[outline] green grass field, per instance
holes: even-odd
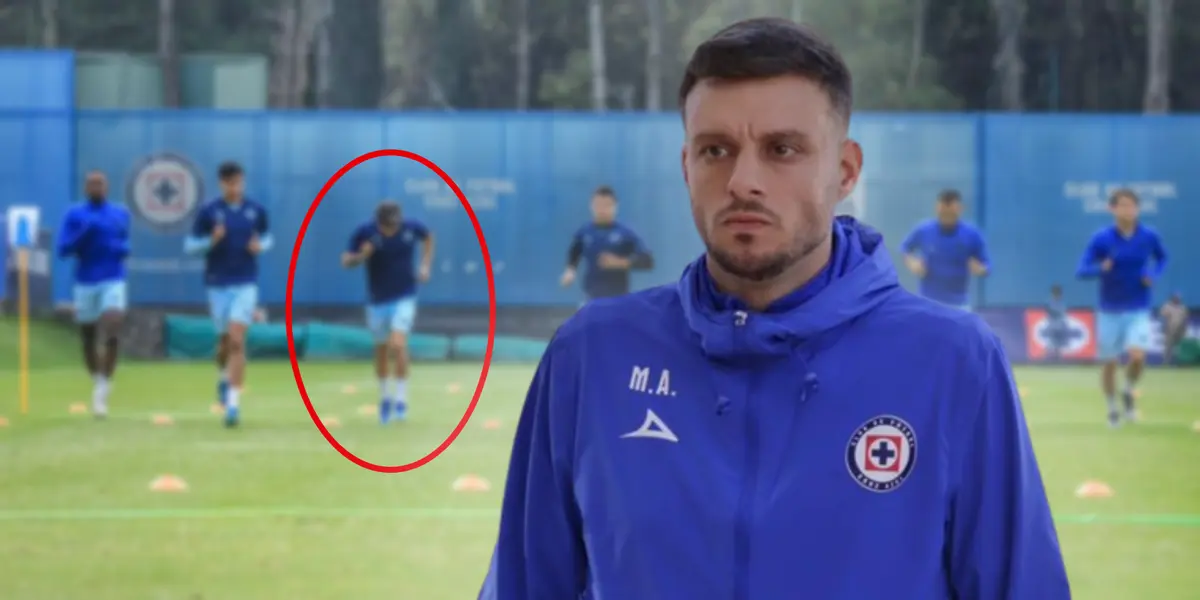
[[[211,412],[214,368],[200,364],[146,363],[122,365],[111,402],[113,415],[103,423],[68,410],[73,403],[88,404],[90,384],[77,366],[77,344],[69,332],[35,329],[30,415],[18,415],[13,328],[0,321],[0,414],[9,420],[0,430],[0,598],[7,600],[171,600],[355,599],[458,600],[474,597],[488,561],[514,422],[533,366],[494,364],[476,414],[456,443],[437,460],[414,472],[386,475],[357,468],[329,446],[309,419],[286,363],[251,364],[242,429],[225,431]],[[1075,597],[1084,600],[1135,599],[1178,600],[1200,598],[1200,435],[1191,429],[1200,416],[1200,371],[1150,371],[1143,387],[1143,423],[1114,432],[1105,427],[1093,369],[1028,368],[1016,373],[1066,552]],[[308,364],[302,369],[307,388],[322,417],[341,421],[332,431],[347,448],[372,461],[399,465],[419,458],[446,438],[467,405],[481,365],[419,365],[410,386],[414,412],[405,424],[382,429],[359,409],[375,404],[375,387],[366,364]],[[1116,495],[1101,499],[1077,499],[1076,486],[1093,478],[1110,484]],[[149,491],[150,481],[165,473],[183,478],[189,489],[174,493]],[[479,475],[492,483],[489,491],[455,492],[451,483],[463,474]],[[154,415],[169,415],[171,425],[154,425]]]

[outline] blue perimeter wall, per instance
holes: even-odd
[[[222,160],[238,160],[247,168],[249,195],[268,205],[278,246],[263,259],[262,301],[271,305],[284,302],[292,243],[311,201],[328,178],[357,155],[383,147],[421,153],[447,171],[468,195],[484,231],[495,267],[498,302],[503,305],[568,305],[579,301],[578,291],[557,286],[570,234],[587,219],[589,192],[599,184],[613,184],[622,199],[621,218],[641,233],[657,256],[658,268],[635,278],[638,287],[671,281],[700,251],[678,162],[683,130],[676,114],[287,112],[75,111],[72,54],[0,51],[0,206],[35,203],[43,208],[43,226],[56,230],[66,208],[79,197],[82,173],[95,168],[109,173],[114,200],[146,203],[153,196],[134,192],[133,180],[149,156],[169,151],[195,163],[204,199],[216,196],[215,168]],[[1143,192],[1145,220],[1160,231],[1174,264],[1156,291],[1159,301],[1172,290],[1200,298],[1200,280],[1191,266],[1200,263],[1200,203],[1200,117],[922,114],[858,114],[851,131],[867,153],[864,180],[845,208],[883,231],[893,251],[908,229],[932,213],[935,194],[947,186],[964,191],[969,218],[987,231],[995,272],[976,288],[976,303],[990,308],[1043,304],[1050,284],[1063,283],[1069,303],[1084,307],[1094,304],[1095,284],[1073,280],[1074,267],[1091,233],[1110,222],[1103,199],[1111,186],[1130,185]],[[310,304],[358,304],[365,297],[360,273],[342,271],[336,260],[351,230],[385,196],[402,200],[408,215],[425,221],[439,236],[436,276],[422,292],[422,304],[469,305],[488,301],[480,249],[466,214],[435,174],[415,162],[381,157],[349,172],[330,192],[314,216],[299,257],[295,301]],[[181,239],[193,202],[176,199],[171,207],[157,206],[158,228],[139,220],[135,230],[130,295],[135,304],[196,304],[203,300],[198,261],[182,256]],[[70,264],[54,264],[54,297],[70,299]]]

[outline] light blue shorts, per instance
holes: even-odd
[[[253,284],[208,288],[208,295],[211,317],[218,333],[222,334],[226,332],[230,323],[234,322],[248,325],[252,323],[254,314],[258,304],[258,287]]]
[[[1152,330],[1152,319],[1149,311],[1137,311],[1113,312],[1098,312],[1097,317],[1097,356],[1102,360],[1116,360],[1123,352],[1134,349],[1147,350],[1151,342]]]
[[[127,309],[127,293],[126,282],[118,280],[103,282],[95,284],[79,284],[74,286],[74,307],[76,323],[87,324],[95,323],[104,313],[112,311],[123,312]]]
[[[390,302],[370,305],[366,309],[367,324],[377,344],[383,344],[387,342],[393,332],[410,333],[414,324],[417,310],[417,299],[413,296]]]

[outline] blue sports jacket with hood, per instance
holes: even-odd
[[[561,327],[542,358],[529,390],[515,437],[495,554],[479,597],[488,600],[867,600],[1067,600],[1071,596],[1057,537],[1009,365],[997,338],[976,315],[917,297],[901,289],[880,234],[844,216],[834,223],[832,260],[815,281],[759,313],[716,291],[702,258],[687,268],[678,284],[590,303]]]

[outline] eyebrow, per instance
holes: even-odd
[[[813,138],[809,134],[793,128],[773,130],[757,137],[762,139],[771,140],[790,139],[805,142]],[[731,140],[732,136],[720,131],[701,131],[692,136],[692,142],[723,142]]]

